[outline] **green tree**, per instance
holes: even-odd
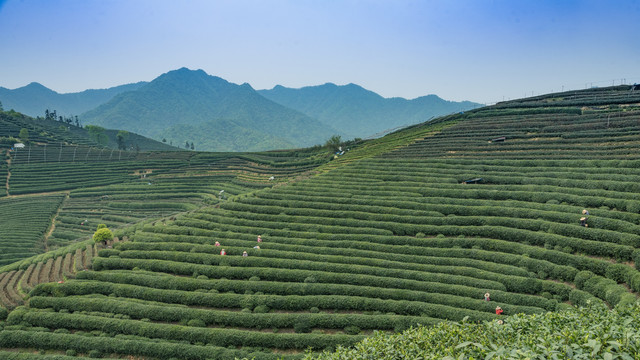
[[[0,111],[4,111],[3,108],[2,102],[0,100]]]
[[[23,143],[28,143],[29,141],[29,133],[28,129],[24,128],[22,128],[19,133],[19,137]]]
[[[116,137],[118,145],[118,148],[122,150],[126,149],[126,141],[128,140],[129,136],[129,132],[128,132],[124,130],[120,130],[117,134]]]
[[[341,136],[337,135],[333,135],[324,145],[333,151],[337,151],[342,144],[342,141]]]
[[[103,145],[107,145],[108,143],[108,137],[105,133],[105,129],[102,127],[94,125],[88,125],[84,127],[87,129],[90,139],[91,139],[97,143]]]
[[[102,228],[98,228],[94,234],[93,239],[95,243],[99,243],[101,242],[106,245],[107,241],[109,241],[113,239],[113,234],[108,228],[104,227]]]

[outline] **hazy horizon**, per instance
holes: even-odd
[[[270,89],[277,85],[294,88],[320,85],[329,82],[339,85],[354,83],[385,97],[413,98],[433,94],[447,100],[486,103],[570,89],[640,82],[640,36],[635,27],[640,17],[640,1],[629,0],[615,1],[509,1],[505,0],[373,1],[211,1],[197,0],[185,2],[139,0],[127,1],[67,0],[0,1],[0,43],[5,53],[0,59],[0,86],[13,89],[37,82],[59,93],[77,92],[151,80],[164,73],[183,67],[198,69],[237,84],[248,83],[257,90]]]

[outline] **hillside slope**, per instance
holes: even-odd
[[[143,82],[122,85],[106,89],[91,89],[75,93],[69,93],[61,94],[49,89],[39,83],[33,82],[23,87],[15,89],[7,89],[0,86],[0,100],[5,110],[13,109],[24,114],[34,117],[38,116],[43,117],[47,109],[51,111],[56,110],[59,115],[63,116],[78,115],[94,108],[108,101],[115,96],[124,92],[136,90],[147,83]]]
[[[9,148],[17,141],[24,141],[19,136],[22,129],[27,129],[29,145],[33,147],[35,152],[42,152],[47,145],[81,146],[117,149],[119,145],[117,137],[119,130],[104,129],[104,143],[99,143],[96,138],[92,137],[86,127],[79,127],[72,124],[46,119],[35,119],[14,111],[0,112],[0,147]],[[127,150],[148,151],[176,151],[180,149],[161,142],[153,140],[135,133],[128,133],[123,144]],[[55,154],[50,149],[50,157]],[[59,151],[55,155],[59,155]]]
[[[322,85],[305,87],[298,89],[287,88],[279,85],[269,90],[258,90],[260,94],[273,101],[306,114],[346,134],[348,138],[358,137],[363,138],[388,129],[424,122],[434,117],[464,111],[477,107],[481,105],[467,101],[461,102],[446,101],[435,95],[429,95],[410,100],[402,98],[385,98],[373,92],[354,84],[340,86],[330,83]]]
[[[11,310],[0,334],[0,347],[22,352],[71,353],[87,356],[128,356],[152,359],[302,358],[307,348],[319,351],[357,344],[376,330],[395,333],[417,325],[434,325],[444,321],[486,322],[494,328],[514,314],[528,314],[533,319],[580,305],[624,307],[635,302],[640,288],[640,190],[637,180],[640,176],[640,94],[624,86],[554,94],[510,102],[444,117],[358,144],[326,164],[326,156],[280,152],[270,153],[271,172],[283,165],[296,174],[275,186],[257,188],[161,221],[120,228],[117,235],[128,240],[99,251],[89,264],[92,269],[75,273],[75,279],[36,285],[25,304]],[[0,293],[15,298],[20,280],[38,258],[6,269],[0,283]],[[199,170],[216,174],[224,160],[211,153]],[[185,172],[184,185],[198,178],[199,173]],[[584,345],[581,339],[566,339],[570,347]],[[249,160],[239,174],[255,167],[255,159]],[[169,195],[146,193],[139,201]],[[171,176],[171,165],[157,172]],[[469,344],[454,342],[451,346],[459,350]]]
[[[244,128],[254,133],[250,140],[261,136],[278,139],[273,144],[256,146],[247,140],[240,143],[243,151],[248,149],[261,150],[273,149],[284,144],[289,144],[293,147],[302,147],[323,143],[336,131],[312,118],[264,98],[247,84],[236,85],[217,77],[208,75],[202,70],[193,71],[183,68],[162,75],[134,92],[123,93],[95,109],[81,115],[85,122],[112,128],[124,129],[157,139],[164,137],[176,144],[183,144],[187,141],[192,142],[197,138],[204,139],[200,133],[202,124],[208,123],[207,128],[212,129],[206,135],[213,140],[195,144],[199,150],[218,151],[228,151],[228,139],[242,139]],[[220,123],[220,128],[216,130],[216,123]],[[235,125],[232,127],[226,126],[231,122]]]

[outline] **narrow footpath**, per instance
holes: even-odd
[[[65,197],[60,203],[60,205],[52,218],[50,227],[44,236],[43,241],[45,252],[49,251],[48,244],[48,240],[50,236],[51,236],[55,229],[55,222],[63,207],[65,203],[69,198],[69,192],[67,192],[66,194],[65,192]]]

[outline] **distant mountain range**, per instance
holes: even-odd
[[[136,90],[146,84],[146,82],[141,82],[123,85],[106,89],[93,89],[75,93],[60,94],[36,82],[32,82],[26,86],[12,90],[0,87],[0,100],[5,110],[13,109],[27,115],[34,117],[40,116],[43,117],[46,109],[56,110],[58,114],[62,116],[79,115],[96,107],[108,101],[117,95],[123,92]]]
[[[32,116],[42,116],[45,109],[56,110],[59,115],[78,115],[82,124],[93,124],[112,129],[123,129],[182,147],[188,142],[194,144],[196,150],[219,151],[259,151],[273,149],[304,147],[323,143],[331,136],[337,134],[344,138],[365,137],[387,129],[423,122],[433,117],[478,107],[477,103],[445,101],[434,94],[410,100],[402,98],[386,98],[354,84],[340,86],[330,83],[296,89],[277,86],[272,89],[256,91],[248,84],[237,85],[199,70],[182,68],[164,74],[150,82],[142,82],[101,90],[89,90],[78,93],[60,94],[37,83],[13,90],[0,88],[0,99],[5,109],[13,109]]]
[[[349,137],[363,137],[391,128],[424,122],[435,116],[443,115],[468,110],[481,105],[470,101],[459,102],[446,101],[435,95],[429,95],[410,100],[402,98],[385,98],[373,92],[354,84],[339,86],[332,83],[322,85],[305,87],[298,89],[287,88],[279,85],[270,90],[259,90],[258,92],[265,97],[286,106],[304,113],[323,122],[328,125],[340,130]]]
[[[135,91],[122,93],[95,109],[81,115],[85,122],[111,128],[120,128],[155,138],[165,137],[174,143],[195,142],[197,150],[230,151],[233,145],[233,150],[267,150],[282,146],[289,147],[303,147],[322,143],[338,131],[308,116],[267,99],[259,94],[248,84],[236,85],[218,77],[208,75],[202,70],[193,71],[183,68],[162,75]],[[200,139],[197,143],[194,138]]]

